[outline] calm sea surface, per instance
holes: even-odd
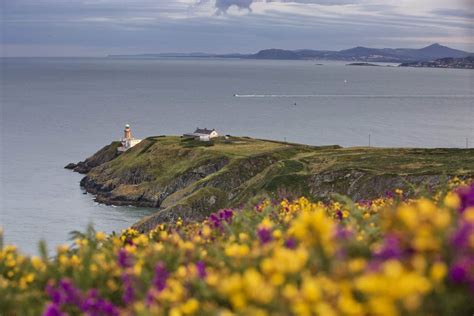
[[[69,231],[85,228],[91,222],[97,229],[109,232],[127,227],[153,210],[124,207],[113,207],[95,204],[91,195],[84,195],[79,186],[81,175],[62,169],[67,163],[82,160],[103,146],[120,137],[125,123],[130,123],[137,137],[188,132],[197,127],[216,128],[221,133],[291,141],[316,145],[335,144],[346,146],[366,146],[370,135],[373,146],[448,147],[465,147],[467,137],[474,146],[474,72],[467,70],[424,69],[385,67],[350,67],[340,63],[327,62],[321,67],[312,62],[229,60],[204,60],[68,59],[1,59],[0,225],[5,229],[5,242],[17,244],[24,252],[36,253],[38,239],[45,239],[52,248],[67,241]]]

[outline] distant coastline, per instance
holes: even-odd
[[[399,67],[406,67],[429,68],[440,68],[463,69],[474,69],[474,55],[463,58],[443,58],[432,61],[423,61],[407,63],[402,63]]]
[[[250,59],[267,60],[324,60],[347,61],[371,63],[372,62],[404,63],[429,62],[439,59],[446,58],[465,58],[474,55],[473,53],[459,50],[438,44],[433,44],[419,49],[403,48],[381,48],[369,48],[360,46],[340,51],[323,50],[301,49],[297,50],[275,49],[265,49],[255,53],[244,54],[240,53],[220,54],[199,52],[185,53],[168,53],[146,54],[118,55],[109,55],[108,58],[208,58]]]

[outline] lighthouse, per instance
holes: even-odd
[[[123,139],[130,139],[132,138],[131,129],[129,124],[126,124],[125,127],[124,131],[124,135]]]
[[[120,152],[124,152],[133,147],[142,141],[141,139],[137,139],[132,136],[132,133],[131,128],[129,124],[126,124],[124,130],[124,134],[120,141],[122,145],[122,146],[117,149]]]

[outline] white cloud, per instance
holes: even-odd
[[[432,40],[464,49],[474,50],[472,6],[465,0],[160,0],[1,0],[3,5],[2,26],[4,34],[2,42],[17,51],[29,45],[39,45],[43,53],[49,44],[53,50],[60,46],[69,47],[90,47],[91,52],[117,50],[122,47],[124,51],[133,48],[136,52],[191,51],[206,51],[229,52],[254,51],[266,47],[339,49],[357,45],[399,47],[425,45]]]

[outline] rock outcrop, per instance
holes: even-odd
[[[67,164],[64,168],[69,169],[82,174],[86,174],[93,168],[103,164],[116,158],[119,154],[117,148],[121,146],[120,142],[112,142],[112,143],[104,147],[92,156],[88,158],[83,161],[76,163],[71,163]]]

